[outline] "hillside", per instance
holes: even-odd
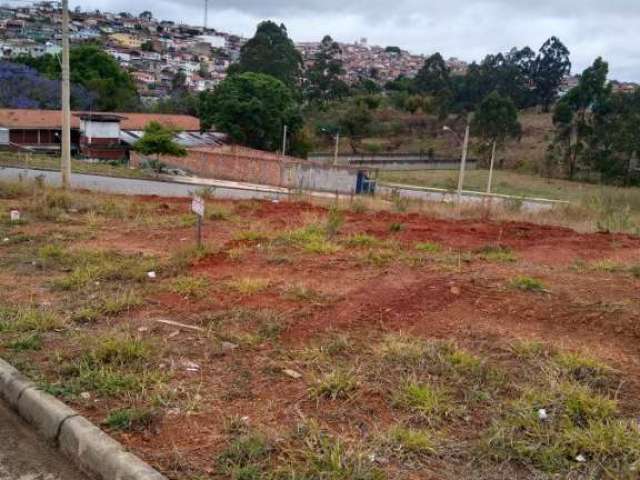
[[[371,135],[364,137],[359,141],[356,149],[357,153],[415,153],[422,152],[427,155],[432,150],[434,157],[459,158],[461,153],[460,143],[453,134],[442,130],[442,125],[446,124],[462,135],[464,131],[464,118],[451,116],[447,122],[440,121],[432,116],[421,113],[412,114],[391,108],[383,108],[375,112]],[[553,136],[553,128],[551,114],[525,110],[519,117],[524,131],[520,141],[511,141],[503,151],[498,152],[498,161],[502,166],[536,173],[543,172],[546,149]],[[317,131],[342,112],[340,108],[310,115],[308,126],[314,133],[313,140],[313,152],[333,152],[333,140],[327,135],[318,135]],[[486,158],[486,154],[479,150],[480,143],[478,138],[471,137],[471,156],[478,159]],[[343,136],[341,143],[341,153],[353,153],[351,138]]]

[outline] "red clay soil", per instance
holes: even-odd
[[[167,291],[158,291],[138,313],[132,324],[165,337],[173,352],[202,365],[201,372],[182,378],[185,384],[200,386],[201,409],[189,416],[166,414],[152,433],[121,435],[120,439],[148,459],[176,472],[195,464],[201,469],[213,468],[211,453],[224,443],[220,418],[231,413],[248,416],[262,426],[291,425],[318,408],[309,402],[305,384],[258,372],[270,372],[273,348],[267,344],[248,354],[237,353],[219,358],[211,357],[205,340],[186,330],[169,339],[172,329],[153,322],[160,317],[186,323],[198,323],[203,314],[240,307],[268,309],[282,313],[288,321],[279,342],[293,350],[334,332],[346,332],[365,340],[386,332],[404,332],[431,338],[451,339],[466,345],[505,342],[518,338],[543,340],[562,347],[585,350],[610,362],[627,374],[626,391],[639,398],[637,380],[640,376],[640,280],[624,273],[597,271],[582,272],[571,267],[578,260],[589,263],[605,259],[640,265],[640,238],[627,235],[581,234],[569,229],[516,222],[435,219],[418,214],[348,212],[338,240],[360,232],[399,243],[405,251],[415,253],[416,242],[437,242],[455,258],[492,244],[511,248],[519,260],[514,263],[489,263],[478,258],[447,266],[428,260],[420,265],[395,260],[381,266],[363,262],[356,248],[344,248],[334,255],[314,255],[287,247],[288,262],[274,262],[262,242],[241,242],[233,238],[241,228],[229,221],[205,221],[205,241],[221,249],[191,266],[191,274],[208,277],[213,288],[205,299],[188,299]],[[97,238],[80,244],[163,255],[193,242],[193,228],[137,227],[115,224]],[[326,209],[305,203],[275,202],[219,202],[237,210],[247,229],[279,233],[302,225],[310,218],[326,216]],[[375,407],[376,397],[373,393],[366,406],[350,406],[348,425],[335,421],[336,428],[355,429],[374,413],[384,419],[389,409]],[[245,277],[269,280],[266,290],[244,296],[228,288],[228,281]],[[300,302],[282,295],[288,286],[301,284],[326,296],[325,302]],[[156,213],[188,213],[188,201],[181,199],[144,199],[140,201],[157,205]],[[519,274],[541,279],[548,291],[537,293],[515,290],[508,283]],[[244,399],[241,392],[229,399],[219,393],[245,380],[253,395]],[[328,405],[323,405],[324,420],[343,418]],[[104,408],[83,406],[87,414],[99,420]],[[246,248],[238,259],[231,258],[227,252],[233,248]],[[403,224],[400,232],[391,233],[390,224]],[[0,276],[0,285],[8,280]]]

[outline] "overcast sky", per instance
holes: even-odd
[[[456,2],[444,0],[209,0],[209,27],[251,37],[259,20],[270,19],[285,23],[294,41],[318,41],[327,33],[338,41],[351,42],[366,36],[370,43],[383,46],[396,45],[416,53],[429,54],[439,50],[445,57],[456,57],[469,61],[482,58],[486,54],[528,45],[536,50],[550,36],[557,35],[570,49],[575,72],[581,71],[600,55],[609,61],[613,78],[640,82],[640,0],[460,0]],[[199,25],[203,23],[204,0],[69,0],[72,7],[79,5],[85,10],[95,8],[112,12],[127,11],[137,14],[148,8],[158,18]]]

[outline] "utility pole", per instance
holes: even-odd
[[[282,156],[284,157],[286,154],[287,142],[287,138],[288,126],[286,125],[284,125],[283,133],[282,148]]]
[[[461,202],[464,183],[464,180],[466,165],[470,132],[471,114],[469,114],[467,118],[467,125],[465,131],[465,135],[464,139],[462,155],[460,168],[458,188],[458,202]]]
[[[210,0],[205,0],[204,19],[204,28],[205,32],[208,27],[208,1]]]
[[[61,92],[62,114],[61,167],[62,187],[66,189],[70,188],[71,168],[71,148],[70,127],[71,122],[70,99],[70,77],[69,54],[69,15],[68,0],[62,0],[62,79]]]
[[[490,166],[488,181],[486,194],[490,194],[492,189],[492,184],[494,168],[496,152],[497,145],[497,141],[495,139],[493,142]]]
[[[340,131],[337,131],[335,137],[334,159],[334,166],[338,165],[339,150],[340,144]]]

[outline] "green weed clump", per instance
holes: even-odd
[[[129,335],[117,335],[104,338],[95,346],[91,353],[91,357],[96,363],[123,366],[130,366],[134,364],[148,361],[152,357],[153,347],[150,342],[138,339]]]
[[[279,241],[296,246],[309,253],[321,254],[325,255],[334,254],[340,250],[340,246],[333,242],[327,238],[326,230],[320,226],[313,224],[306,227],[291,231],[278,239]]]
[[[51,310],[44,308],[39,308],[31,306],[9,307],[0,305],[0,332],[37,332],[41,333],[61,329],[65,327],[65,323],[61,317]]]
[[[362,233],[349,236],[345,241],[346,245],[352,247],[374,247],[379,246],[383,243],[379,239],[374,236]]]
[[[353,446],[349,446],[344,442],[321,431],[313,425],[309,428],[301,429],[299,436],[304,445],[302,449],[288,449],[285,465],[275,471],[275,478],[286,480],[312,479],[351,480],[387,480],[387,475],[375,465],[372,456]]]
[[[341,369],[336,369],[318,378],[315,383],[310,389],[311,396],[318,399],[324,398],[334,400],[349,398],[358,388],[358,382],[354,372]]]
[[[420,382],[414,379],[407,379],[394,396],[393,402],[396,407],[401,408],[419,416],[424,420],[437,422],[448,416],[456,409],[448,391],[442,387]]]
[[[476,251],[480,258],[488,262],[497,263],[512,263],[517,261],[517,258],[511,248],[505,246],[499,245],[488,245]]]
[[[437,453],[436,443],[431,433],[425,430],[420,430],[397,425],[388,432],[386,442],[392,450],[394,454],[401,458],[412,457],[418,457],[432,455]]]
[[[501,461],[511,461],[531,466],[552,473],[560,473],[574,470],[588,472],[588,478],[634,478],[640,467],[640,428],[637,422],[620,419],[616,402],[610,398],[596,394],[588,387],[567,381],[551,385],[547,388],[534,388],[524,391],[520,398],[510,404],[505,415],[494,423],[486,439],[486,446],[491,457]]]
[[[207,293],[210,287],[210,282],[206,277],[186,276],[180,276],[173,280],[171,288],[173,292],[185,297],[196,298],[203,298]]]
[[[519,290],[535,292],[543,292],[547,290],[545,284],[540,280],[532,277],[526,276],[518,276],[513,278],[510,283],[511,287]]]
[[[418,243],[415,245],[415,249],[420,252],[429,253],[438,253],[442,251],[442,246],[439,244],[431,242],[424,242],[422,243]]]
[[[157,270],[158,266],[155,259],[138,255],[124,255],[118,252],[110,251],[69,251],[55,245],[43,246],[39,251],[39,257],[43,266],[47,268],[54,268],[65,271],[70,269],[70,272],[52,282],[54,286],[63,290],[76,290],[84,288],[95,282],[140,282],[146,279],[148,272]]]
[[[103,317],[115,317],[125,312],[128,312],[142,304],[143,300],[135,290],[131,289],[110,294],[105,294],[100,296],[96,299],[89,302],[75,311],[72,316],[73,321],[83,323],[92,323]]]
[[[273,452],[273,448],[264,436],[254,433],[249,433],[233,439],[229,446],[217,457],[217,463],[221,470],[234,479],[239,480],[257,480],[262,479],[269,465],[269,461]]]
[[[111,412],[103,423],[108,427],[115,430],[130,431],[141,431],[147,429],[152,424],[154,416],[153,412],[151,410],[143,409],[122,409]]]
[[[244,277],[227,282],[227,286],[231,289],[243,295],[250,295],[258,293],[265,290],[269,287],[270,283],[268,279],[249,277]]]
[[[138,339],[126,334],[116,334],[91,341],[91,348],[80,355],[78,359],[63,363],[58,372],[58,379],[45,385],[46,390],[55,394],[70,396],[74,396],[84,392],[91,392],[99,396],[121,398],[126,397],[130,398],[140,396],[155,388],[163,385],[166,376],[153,367],[152,361],[157,354],[156,346],[147,341]]]
[[[609,366],[601,361],[591,357],[581,355],[577,353],[569,353],[563,352],[555,355],[551,360],[551,365],[553,369],[557,370],[561,377],[578,382],[593,388],[605,389],[613,385],[615,378],[615,371]]]
[[[7,343],[7,347],[12,350],[17,352],[30,351],[34,351],[41,350],[42,346],[42,339],[41,334],[33,334],[23,335],[16,339]]]

